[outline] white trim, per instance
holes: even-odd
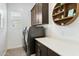
[[[7,50],[12,49],[19,48],[20,47],[24,47],[22,46],[18,46],[14,47],[6,49],[2,55],[2,57],[3,55],[4,57],[7,52]]]

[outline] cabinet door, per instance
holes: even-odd
[[[40,43],[38,42],[36,42],[36,47],[35,48],[36,52],[36,56],[47,56],[47,47],[46,47]]]
[[[59,54],[57,54],[57,53],[53,51],[48,48],[48,56],[59,56]]]
[[[36,23],[36,11],[35,10],[36,6],[34,6],[31,11],[31,25],[35,25]]]
[[[40,51],[41,49],[40,54],[42,56],[47,56],[47,47],[41,44],[40,45]]]
[[[36,56],[40,56],[41,54],[40,55],[41,49],[40,50],[40,45],[36,40],[35,45],[35,52]]]
[[[39,24],[42,24],[42,3],[38,3],[38,17],[39,15],[38,20]]]
[[[48,4],[46,3],[36,3],[34,7],[32,8],[32,12],[30,13],[34,13],[30,15],[33,16],[31,18],[33,19],[31,20],[32,24],[36,25],[34,24],[47,24],[48,22]]]
[[[36,9],[36,24],[39,24],[39,6],[37,2],[36,7],[35,11]]]
[[[48,24],[48,13],[49,11],[48,10],[49,6],[48,8],[48,3],[42,3],[42,24]]]

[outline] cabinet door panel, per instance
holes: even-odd
[[[34,25],[36,24],[36,9],[35,11],[36,6],[35,5],[31,11],[31,24]]]
[[[42,20],[43,18],[42,23],[44,24],[48,24],[48,11],[49,13],[48,8],[48,3],[43,3],[42,6],[42,18],[43,16]]]
[[[37,2],[36,7],[36,24],[39,24],[39,6]]]
[[[45,46],[41,44],[40,47],[41,51],[40,52],[41,56],[47,56],[47,47],[45,47]]]
[[[42,19],[43,21],[42,16],[42,4],[39,3],[38,6],[38,10],[39,20],[39,24],[42,24]]]
[[[35,46],[35,52],[36,56],[40,56],[40,49],[38,45],[38,42]]]
[[[45,47],[45,46],[38,42],[36,42],[36,48],[35,46],[36,52],[36,56],[47,56],[47,47]]]

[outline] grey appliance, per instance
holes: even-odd
[[[34,25],[30,27],[28,32],[27,45],[27,56],[31,56],[30,55],[35,53],[35,38],[44,37],[45,37],[45,28],[41,26],[35,25]]]

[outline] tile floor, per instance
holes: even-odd
[[[7,54],[6,52],[5,56],[27,56],[26,53],[22,47],[20,48],[16,48],[7,50]],[[34,54],[30,56],[35,56],[35,54]]]
[[[5,56],[26,56],[26,53],[22,47],[20,48],[16,48],[7,50],[7,52]]]

